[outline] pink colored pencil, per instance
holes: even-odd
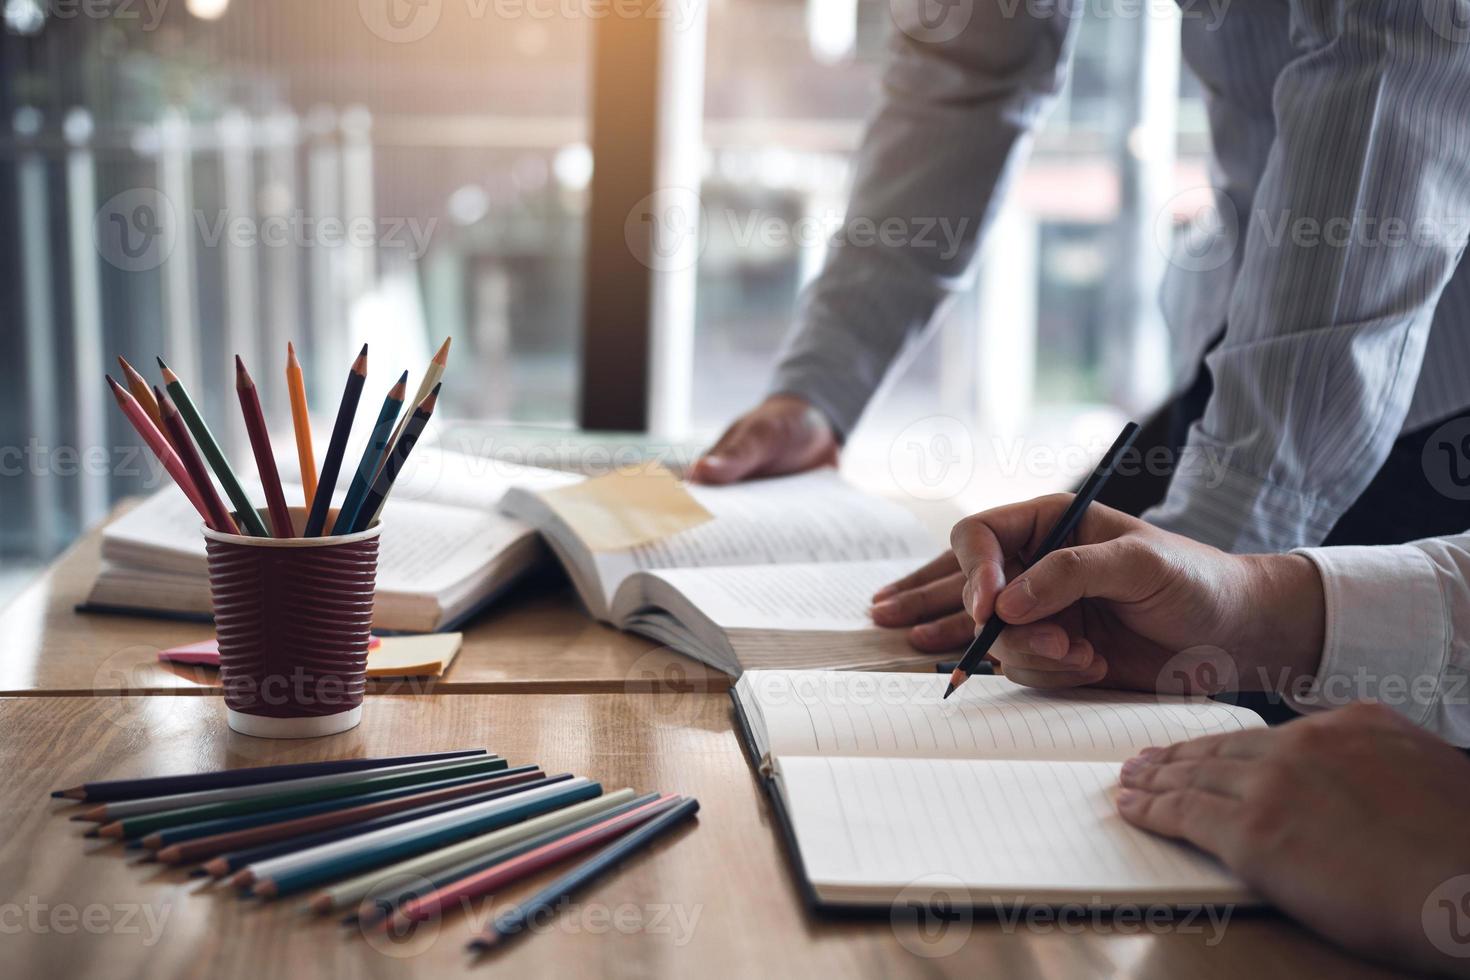
[[[202,497],[177,453],[164,435],[154,423],[145,409],[134,397],[107,374],[106,380],[121,410],[207,524],[211,519]]]
[[[502,886],[531,874],[556,862],[596,846],[656,816],[658,811],[677,798],[676,794],[668,794],[639,808],[601,822],[578,832],[497,864],[405,903],[384,921],[385,926],[401,930],[410,924],[431,917],[453,903],[487,894]]]

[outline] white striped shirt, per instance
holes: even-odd
[[[1211,171],[1220,218],[1216,239],[1189,241],[1171,264],[1162,301],[1174,338],[1180,382],[1188,383],[1206,349],[1215,391],[1185,450],[1225,462],[1224,468],[1180,465],[1165,501],[1145,517],[1157,524],[1234,552],[1279,551],[1320,543],[1381,466],[1397,436],[1470,407],[1470,272],[1456,271],[1470,225],[1470,38],[1459,0],[1253,0],[1212,13],[1190,3],[1182,22],[1183,55],[1205,88],[1214,150]],[[1081,0],[975,0],[967,24],[950,40],[933,40],[933,0],[891,0],[901,28],[893,34],[881,101],[861,145],[846,227],[802,303],[771,389],[807,397],[847,434],[900,350],[916,340],[973,263],[976,249],[1040,113],[1061,85]],[[910,238],[857,235],[892,219],[908,224]],[[937,220],[960,232],[957,245],[923,231]],[[931,19],[914,27],[921,6]]]

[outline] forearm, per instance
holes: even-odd
[[[771,390],[799,395],[819,407],[842,435],[850,431],[895,357],[929,325],[939,304],[964,280],[1024,147],[1026,136],[1061,83],[1073,26],[1064,4],[1049,18],[982,1],[960,35],[942,42],[922,42],[898,29],[893,35],[880,106],[865,132],[844,224],[831,241],[825,266],[801,298],[794,329],[783,352]],[[894,6],[901,23],[904,11],[928,0],[902,0]]]
[[[1326,625],[1326,606],[1322,578],[1313,562],[1301,554],[1280,555],[1247,555],[1238,559],[1246,569],[1248,602],[1240,612],[1241,620],[1236,650],[1239,687],[1244,690],[1284,692],[1311,682],[1321,661]]]

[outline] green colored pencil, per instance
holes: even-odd
[[[417,770],[390,776],[369,777],[353,783],[259,796],[149,813],[107,824],[97,829],[98,836],[130,839],[143,836],[166,828],[194,822],[238,815],[360,794],[396,786],[410,785],[467,773],[499,771],[508,768],[506,759],[497,756],[436,768]]]
[[[161,358],[156,358],[165,382],[165,386],[203,454],[235,507],[242,526],[248,535],[270,537],[270,533],[254,508],[224,454],[182,383]]]

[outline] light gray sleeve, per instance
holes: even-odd
[[[842,436],[849,434],[893,360],[926,329],[941,301],[962,282],[1039,115],[1061,86],[1081,5],[1071,3],[964,0],[890,0],[895,19],[879,106],[870,120],[857,156],[855,181],[843,227],[831,240],[824,268],[803,295],[770,391],[800,395],[821,409]]]

